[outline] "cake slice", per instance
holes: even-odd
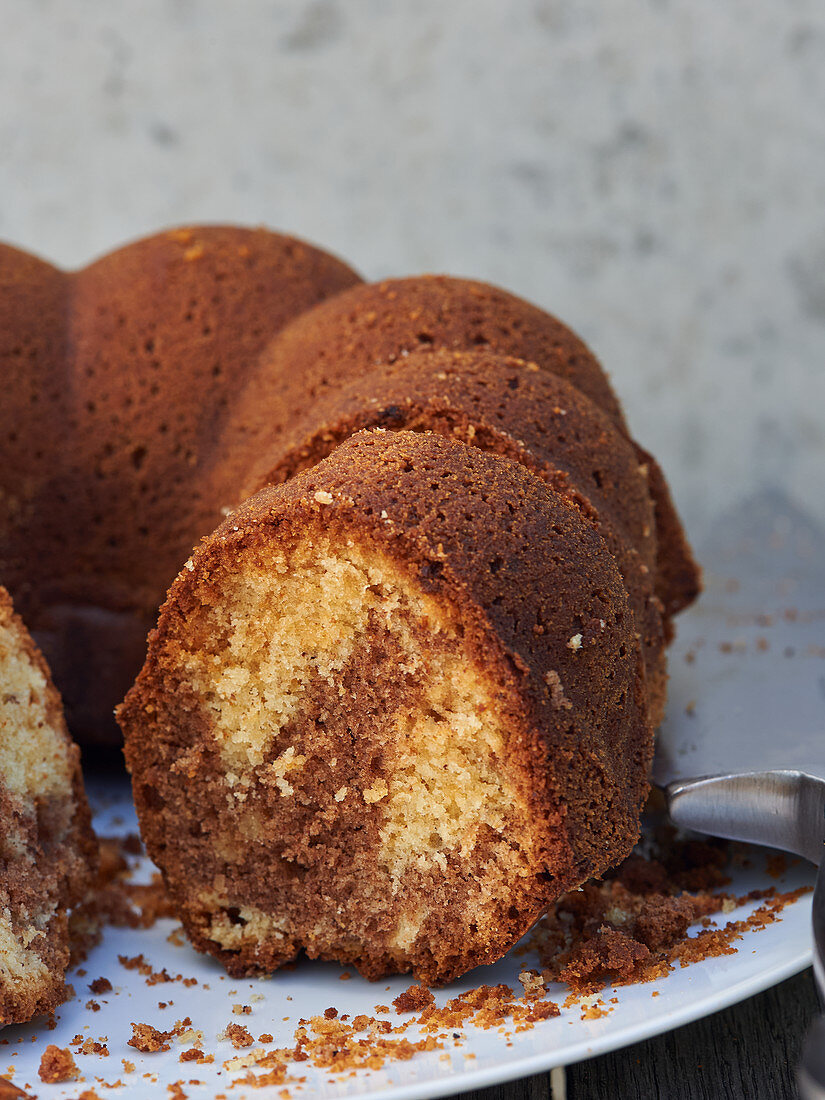
[[[81,777],[79,751],[67,734],[61,702],[43,658],[17,615],[6,590],[0,587],[0,1025],[26,1022],[40,1014],[50,1012],[66,998],[65,974],[69,961],[67,908],[83,899],[90,884],[97,853]]]
[[[623,859],[636,839],[652,746],[642,657],[622,577],[603,538],[574,502],[515,461],[432,434],[370,431],[350,438],[316,466],[251,498],[199,547],[170,589],[141,674],[119,711],[142,831],[195,946],[220,958],[232,975],[271,971],[300,953],[353,965],[369,977],[410,970],[425,983],[445,982],[506,952],[559,894]]]

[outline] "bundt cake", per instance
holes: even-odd
[[[86,743],[116,743],[112,710],[132,682],[145,655],[145,639],[171,581],[193,546],[278,465],[298,419],[310,436],[314,404],[386,364],[402,367],[416,349],[484,351],[519,358],[574,386],[616,426],[611,438],[629,437],[619,404],[596,358],[568,328],[536,307],[488,284],[439,276],[423,276],[367,285],[345,264],[311,246],[264,230],[203,226],[169,231],[120,249],[76,273],[66,273],[8,246],[0,246],[0,368],[6,383],[0,434],[0,580],[7,586],[50,662],[73,732]],[[640,489],[653,504],[654,561],[633,540],[623,570],[645,643],[652,692],[662,698],[661,630],[668,638],[670,616],[695,597],[698,576],[660,470],[650,457],[633,443],[644,482]],[[604,505],[616,496],[608,490],[599,510],[606,535],[613,521]],[[665,617],[661,628],[647,589],[652,585]],[[564,466],[555,454],[548,469]]]
[[[299,953],[353,964],[368,977],[412,970],[423,982],[443,982],[502,955],[560,893],[627,855],[636,837],[652,750],[644,660],[624,581],[605,532],[640,526],[630,504],[600,524],[575,498],[514,460],[432,433],[376,430],[356,434],[308,469],[251,497],[197,548],[170,589],[142,671],[119,711],[143,834],[196,947],[215,954],[233,975],[270,971]],[[609,440],[593,465],[635,493],[624,457],[608,462]],[[495,369],[528,387],[529,367],[495,359]],[[544,460],[541,426],[525,446],[536,469]],[[563,382],[572,426],[583,406]],[[566,466],[576,468],[576,447],[570,446]]]
[[[654,727],[663,713],[671,619],[698,591],[698,574],[659,466],[630,438],[620,405],[598,361],[568,328],[533,305],[487,284],[442,276],[420,276],[367,285],[346,265],[311,246],[264,231],[216,227],[174,230],[129,246],[72,275],[0,246],[0,365],[8,382],[0,444],[0,573],[50,659],[75,732],[91,743],[114,740],[111,711],[147,661],[119,711],[143,833],[196,946],[214,953],[236,974],[271,970],[301,951],[354,964],[369,976],[410,969],[425,981],[444,981],[502,954],[558,894],[623,858],[635,839]],[[145,637],[178,570],[148,649]]]
[[[65,974],[69,961],[67,908],[82,900],[90,884],[97,853],[80,772],[79,752],[67,733],[60,699],[43,658],[17,615],[6,590],[0,587],[0,1026],[28,1021],[40,1014],[50,1012],[66,998]]]
[[[286,322],[323,298],[360,281],[346,265],[301,242],[263,230],[200,228],[169,231],[118,250],[77,273],[66,273],[9,246],[0,246],[0,376],[3,380],[0,438],[0,577],[45,654],[65,701],[70,728],[82,741],[118,743],[112,711],[136,676],[145,655],[145,639],[168,587],[196,541],[220,522],[222,507],[238,499],[208,496],[208,472],[218,460],[222,423],[270,339]]]

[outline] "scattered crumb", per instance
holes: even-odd
[[[105,1057],[109,1057],[109,1051],[106,1045],[107,1037],[103,1036],[100,1040],[96,1040],[90,1037],[85,1038],[81,1035],[76,1035],[70,1045],[76,1047],[77,1053],[84,1055],[95,1055]]]
[[[429,990],[420,985],[411,985],[408,989],[393,1000],[393,1004],[398,1014],[425,1009],[434,1003],[434,996]]]
[[[537,999],[543,996],[546,991],[546,985],[543,977],[537,970],[529,970],[519,973],[518,979],[524,990],[525,997],[529,1000]]]
[[[653,854],[646,856],[636,851],[601,883],[591,882],[561,897],[534,929],[529,941],[540,957],[544,981],[566,983],[570,989],[569,1003],[600,990],[610,983],[617,985],[662,979],[677,966],[736,951],[732,945],[746,929],[762,927],[776,920],[780,910],[803,890],[779,896],[773,889],[736,897],[722,890],[730,881],[724,869],[736,849],[722,841],[678,841],[672,829],[665,829],[653,844]],[[711,915],[730,912],[742,904],[757,901],[764,902],[745,921],[733,921],[721,928],[711,927]],[[698,923],[700,930],[694,935],[688,931]]]
[[[198,1064],[207,1064],[215,1062],[213,1054],[205,1054],[202,1050],[193,1047],[182,1052],[179,1057],[179,1061],[183,1063],[193,1061]]]
[[[127,1044],[142,1052],[149,1053],[169,1050],[171,1033],[159,1030],[148,1024],[132,1022],[133,1035]]]
[[[60,1048],[53,1044],[49,1044],[41,1057],[39,1069],[39,1078],[45,1083],[61,1083],[76,1080],[79,1076],[79,1070],[70,1051],[66,1049]]]
[[[545,680],[550,690],[551,704],[555,709],[561,709],[568,710],[572,709],[572,704],[565,694],[561,680],[558,674],[555,670],[548,670],[545,675]]]
[[[254,1045],[254,1038],[247,1029],[247,1028],[240,1024],[230,1023],[219,1036],[219,1038],[225,1038],[230,1040],[232,1044],[236,1049],[241,1049]]]

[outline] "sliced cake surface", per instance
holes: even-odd
[[[558,894],[623,858],[636,838],[651,751],[642,658],[622,579],[604,540],[577,505],[519,464],[435,435],[376,431],[357,434],[316,466],[244,503],[194,554],[170,591],[140,677],[119,712],[142,830],[196,946],[219,957],[233,974],[272,970],[305,949],[309,955],[353,964],[370,977],[411,970],[426,982],[442,982],[503,955]]]
[[[66,731],[61,702],[42,657],[13,608],[7,592],[0,587],[0,1025],[25,1022],[42,1013],[50,1012],[65,999],[64,977],[69,958],[66,908],[82,900],[90,883],[96,852],[79,766],[79,752]]]

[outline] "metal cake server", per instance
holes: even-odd
[[[782,494],[767,492],[726,516],[699,557],[706,569],[705,592],[696,606],[678,620],[678,640],[672,649],[668,715],[658,737],[653,777],[666,793],[669,814],[677,826],[717,836],[776,847],[801,856],[820,866],[813,902],[814,970],[819,996],[825,1008],[825,640],[825,532]],[[803,1100],[825,1100],[825,1019],[817,1020],[810,1031],[798,1076]]]

